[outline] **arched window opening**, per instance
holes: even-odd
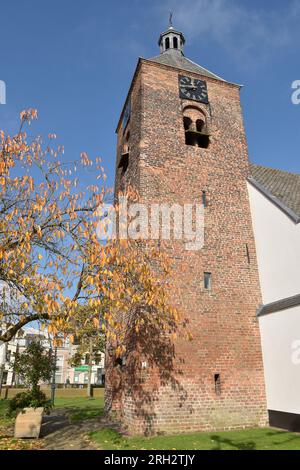
[[[178,39],[179,38],[175,37],[173,39],[173,47],[176,49],[178,49]]]
[[[167,51],[170,47],[170,38],[167,37],[165,41],[165,48]]]
[[[194,107],[189,107],[184,110],[183,124],[184,122],[185,137],[186,145],[187,145],[208,149],[210,141],[209,137],[210,137],[207,130],[206,117],[200,110]]]
[[[204,130],[205,124],[203,120],[202,119],[198,119],[196,122],[196,129],[198,132],[202,132]]]
[[[184,123],[184,128],[186,131],[190,129],[192,125],[192,119],[188,118],[190,117],[185,116],[183,119]]]

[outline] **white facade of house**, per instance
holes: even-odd
[[[268,410],[285,413],[300,415],[300,305],[291,306],[291,300],[300,295],[300,223],[293,219],[287,211],[250,183],[248,183],[249,194],[256,245],[258,264],[263,303],[268,308],[261,311],[262,315],[259,318],[263,356]]]
[[[294,296],[300,294],[300,224],[296,224],[292,219],[251,184],[248,182],[248,186],[257,254],[261,288],[263,299],[263,303],[267,304],[282,299]]]
[[[19,335],[7,344],[0,342],[0,366],[3,366],[3,386],[10,386],[18,385],[19,381],[13,370],[13,364],[14,356],[17,350],[21,353],[26,349],[28,342],[37,337],[41,340],[43,345],[46,349],[50,349],[51,345],[46,333],[40,330],[33,328],[24,328]],[[72,345],[67,339],[62,346],[57,347],[56,362],[57,369],[55,375],[55,383],[59,385],[72,385],[81,386],[87,384],[88,380],[88,367],[85,360],[82,361],[82,365],[78,367],[71,367],[69,360],[73,357],[76,350],[76,346]],[[101,353],[96,363],[93,363],[91,381],[93,385],[103,385],[105,355]]]
[[[259,318],[264,363],[266,390],[268,409],[287,413],[300,414],[300,306],[262,316]]]

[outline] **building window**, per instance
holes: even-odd
[[[192,128],[192,119],[190,117],[184,116],[183,120],[184,126],[185,131],[187,131]]]
[[[210,141],[210,136],[208,132],[208,128],[205,114],[197,108],[190,106],[184,109],[183,116],[183,121],[185,133],[185,139],[186,145],[194,146],[206,149],[209,147]]]
[[[100,353],[98,356],[98,353],[95,357],[95,364],[98,365],[101,363],[102,357]]]
[[[211,290],[211,273],[206,272],[205,274],[204,272],[204,288],[207,290]]]
[[[174,37],[173,40],[173,47],[176,49],[178,49],[178,38]]]
[[[215,374],[214,377],[215,391],[216,395],[221,395],[221,378],[220,374]]]
[[[125,142],[123,146],[123,150],[119,164],[119,168],[121,168],[121,179],[123,178],[124,180],[124,177],[127,171],[129,164],[129,149],[130,131],[128,130],[127,134],[126,132]],[[124,186],[124,181],[122,183]]]
[[[248,244],[246,244],[246,254],[248,262],[249,265],[251,262],[250,253]]]
[[[167,37],[165,41],[165,48],[167,51],[170,47],[170,38]]]
[[[129,153],[129,145],[130,135],[130,131],[128,131],[125,138],[125,142],[123,148],[123,154],[125,154]]]
[[[198,132],[202,132],[205,126],[205,124],[203,120],[201,119],[197,119],[196,124],[196,129]]]
[[[2,385],[8,385],[8,371],[3,371],[2,376]]]
[[[12,351],[8,350],[6,352],[6,358],[5,358],[7,363],[10,363],[11,359],[11,352]]]
[[[121,155],[121,159],[119,164],[119,168],[121,168],[121,177],[123,177],[127,171],[129,164],[129,155],[128,153]]]
[[[206,191],[202,191],[202,203],[204,208],[208,207],[207,206],[207,196]]]
[[[115,361],[115,366],[123,367],[121,366],[123,366],[123,362],[122,358],[116,358]]]

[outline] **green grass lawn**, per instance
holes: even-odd
[[[71,422],[76,422],[88,419],[99,417],[103,415],[104,401],[104,397],[103,396],[90,399],[84,397],[70,398],[55,398],[55,408],[65,408],[69,410],[69,414]]]
[[[104,450],[300,450],[300,435],[275,430],[267,428],[268,429],[254,429],[238,431],[226,432],[196,433],[192,434],[168,436],[144,437],[123,437],[115,431],[108,429],[102,429],[96,432],[91,433],[91,438]]]
[[[142,437],[125,437],[110,429],[104,428],[96,432],[91,433],[91,438],[104,450],[224,450],[300,450],[300,435],[272,429],[255,429],[227,432],[198,433],[168,436]],[[70,418],[72,422],[78,422],[87,419],[98,417],[103,414],[103,396],[92,399],[83,397],[71,398],[56,398],[55,403],[55,407],[68,409],[70,413]],[[13,425],[14,419],[6,416],[8,404],[8,400],[0,400],[0,450],[8,448],[29,448],[27,441],[18,441],[11,439],[5,439],[7,428]]]
[[[104,401],[103,396],[90,399],[84,397],[66,398],[57,398],[55,401],[55,408],[61,408],[68,409],[71,422],[77,422],[96,417],[102,416],[103,412]],[[28,440],[14,439],[12,435],[15,418],[7,416],[7,412],[9,400],[0,400],[0,450],[36,450],[43,447],[43,440]]]
[[[70,420],[73,422],[81,421],[87,419],[98,417],[103,415],[104,401],[104,396],[102,396],[90,399],[83,397],[63,398],[59,397],[55,399],[55,408],[65,408],[69,410]],[[9,400],[0,400],[0,426],[4,427],[5,426],[14,424],[14,417],[7,417],[7,412]]]

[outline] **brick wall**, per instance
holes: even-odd
[[[186,72],[191,77],[207,80],[210,106],[200,105],[207,116],[211,136],[209,149],[186,146],[183,122],[183,107],[191,103],[180,100],[178,90],[178,69],[141,60],[132,88],[132,114],[130,122],[130,152],[127,179],[138,187],[141,200],[148,203],[200,203],[202,191],[206,191],[208,206],[205,210],[205,246],[199,251],[186,251],[183,242],[162,242],[161,248],[169,254],[173,269],[170,286],[173,302],[188,320],[188,327],[195,338],[190,342],[181,337],[175,344],[175,357],[166,375],[162,378],[163,363],[151,366],[142,371],[138,360],[134,367],[127,366],[117,369],[107,362],[107,409],[118,410],[130,432],[186,432],[196,430],[216,430],[265,425],[267,421],[263,370],[259,328],[255,312],[261,300],[254,239],[246,183],[249,167],[246,141],[238,86]],[[208,291],[204,289],[204,272],[212,273],[212,289]],[[123,130],[118,128],[118,163],[123,142]],[[157,339],[149,337],[149,347],[155,350]],[[215,375],[220,374],[220,390],[216,390]],[[118,394],[114,390],[114,380],[118,388]],[[119,184],[117,172],[116,191]]]

